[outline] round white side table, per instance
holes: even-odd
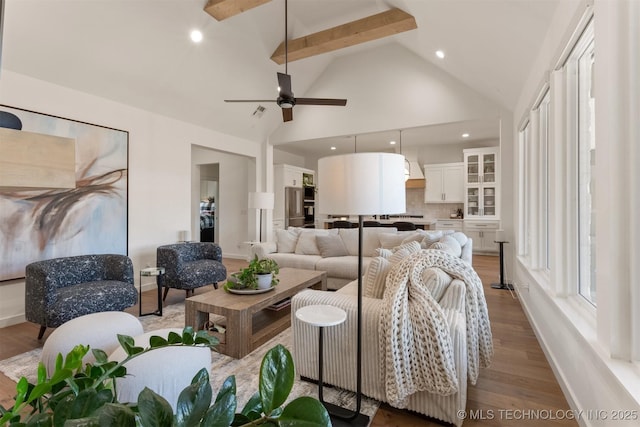
[[[298,309],[295,314],[298,319],[308,324],[319,328],[319,341],[318,386],[318,398],[321,403],[325,404],[323,397],[323,328],[338,325],[342,323],[346,320],[346,312],[340,308],[328,305],[309,305]]]

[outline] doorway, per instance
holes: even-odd
[[[200,166],[200,202],[199,207],[200,239],[201,242],[217,242],[219,226],[219,217],[217,214],[219,207],[219,163],[212,164],[204,164]]]

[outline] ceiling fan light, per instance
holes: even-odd
[[[292,102],[288,101],[284,101],[279,104],[279,106],[282,108],[293,108],[294,104]]]

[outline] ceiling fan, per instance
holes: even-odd
[[[283,122],[293,121],[293,106],[298,105],[340,106],[345,106],[348,100],[344,99],[320,98],[295,98],[291,88],[291,77],[288,73],[288,65],[287,56],[288,52],[287,33],[288,20],[287,19],[287,6],[288,0],[285,0],[285,73],[277,72],[278,88],[279,94],[276,100],[223,100],[226,102],[275,102],[282,110]]]

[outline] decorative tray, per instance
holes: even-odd
[[[234,288],[235,284],[238,283],[238,279],[231,275],[228,279],[226,284],[224,285],[224,289],[231,293],[236,294],[246,294],[244,295],[259,294],[269,292],[275,288],[272,286],[268,288],[262,289],[252,289],[242,288],[238,289]]]
[[[263,293],[268,292],[274,289],[273,285],[272,287],[263,289],[235,289],[230,287],[226,287],[226,290],[231,293],[236,294],[259,294]]]

